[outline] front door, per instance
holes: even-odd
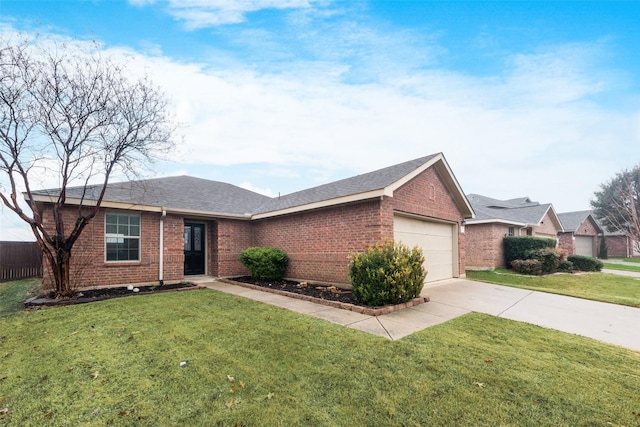
[[[204,224],[185,223],[184,234],[184,252],[185,256],[184,267],[184,275],[196,275],[205,273],[205,228]]]

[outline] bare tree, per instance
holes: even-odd
[[[125,69],[113,60],[102,56],[96,48],[88,50],[73,44],[46,43],[47,47],[24,38],[5,37],[0,40],[0,174],[4,174],[6,185],[0,188],[0,197],[3,203],[29,225],[52,271],[56,297],[69,297],[75,292],[70,283],[70,264],[72,249],[87,224],[98,212],[110,178],[117,173],[134,174],[139,167],[172,147],[172,136],[175,129],[167,110],[169,106],[163,93],[146,78],[130,79],[125,73]],[[32,187],[35,179],[43,174],[58,180],[58,187],[51,195],[52,226],[43,225],[43,213],[37,205]],[[73,184],[83,188],[79,203],[74,204],[73,220],[65,220],[64,212],[68,211],[67,190]],[[21,208],[20,198],[21,191],[31,213]],[[93,194],[86,194],[90,187]]]
[[[624,170],[607,182],[601,185],[601,190],[596,192],[591,204],[594,209],[594,215],[608,231],[621,233],[633,241],[636,249],[640,251],[640,164],[630,170]]]

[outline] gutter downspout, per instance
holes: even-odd
[[[163,228],[164,219],[166,216],[166,210],[162,209],[161,217],[159,224],[159,284],[161,287],[164,283],[163,278],[163,263],[164,241],[164,235]]]

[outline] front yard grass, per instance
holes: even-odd
[[[190,426],[210,425],[281,426],[479,425],[558,426],[597,425],[637,425],[640,418],[640,353],[585,338],[490,316],[472,313],[394,342],[307,316],[232,295],[205,290],[115,299],[89,304],[18,313],[0,320],[0,425],[33,426],[83,425]]]
[[[629,265],[616,263],[604,262],[603,260],[603,268],[608,269],[612,269],[616,270],[627,271],[640,272],[640,265],[636,266],[637,265]]]
[[[636,307],[640,307],[640,279],[613,274],[601,273],[556,274],[544,276],[532,276],[517,274],[510,271],[497,269],[493,271],[466,271],[468,279],[551,293],[564,295],[599,301]]]
[[[28,298],[37,294],[41,287],[41,283],[39,279],[25,279],[16,281],[2,282],[0,284],[0,317],[1,317],[15,313],[22,308],[22,303]]]

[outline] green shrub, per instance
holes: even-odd
[[[575,268],[582,271],[600,271],[603,267],[603,263],[599,260],[595,258],[586,256],[578,255],[571,255],[568,257],[568,261],[572,262]]]
[[[525,259],[531,259],[536,260],[540,262],[541,274],[551,274],[557,272],[559,267],[562,260],[563,255],[555,248],[546,247],[544,248],[527,251]]]
[[[349,276],[355,298],[362,303],[367,305],[376,306],[406,302],[418,296],[422,290],[427,272],[423,267],[424,259],[421,249],[417,247],[411,249],[400,243],[396,243],[391,239],[369,247],[363,252],[352,255],[349,270]]]
[[[574,269],[574,266],[572,262],[567,260],[562,260],[559,265],[558,267],[558,271],[560,272],[567,273],[572,273]]]
[[[521,274],[532,275],[542,275],[542,266],[541,262],[535,259],[527,259],[525,260],[519,259],[511,261],[512,268],[517,272]]]
[[[550,248],[556,248],[556,241],[555,239],[526,236],[506,236],[503,240],[506,265],[511,265],[511,261],[519,259],[522,260],[527,259],[527,252],[529,252],[537,249]]]
[[[240,260],[251,272],[251,276],[256,279],[263,280],[278,280],[282,278],[286,269],[289,260],[287,254],[283,251],[277,248],[271,247],[251,247],[244,250],[240,253]]]

